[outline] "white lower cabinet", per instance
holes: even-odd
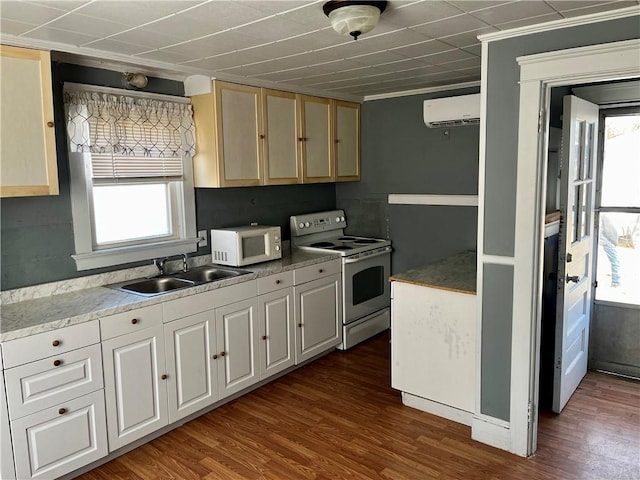
[[[260,379],[264,379],[294,365],[294,349],[295,342],[293,288],[289,287],[258,296],[259,348]]]
[[[44,478],[49,479],[61,476],[107,455],[107,445],[103,440],[106,436],[106,430],[104,412],[104,392],[100,390],[13,421],[11,425],[17,478],[21,479],[34,478]]]
[[[164,332],[167,357],[167,372],[169,379],[167,383],[168,396],[169,422],[174,422],[211,404],[218,400],[218,372],[212,356],[216,353],[215,334],[215,318],[214,309],[164,324]]]
[[[162,325],[158,325],[104,341],[102,345],[105,382],[105,389],[109,451],[113,451],[168,424],[167,383],[168,376],[165,372],[165,356]]]
[[[295,303],[295,316],[297,324],[296,333],[296,349],[295,362],[298,364],[330,349],[340,344],[342,340],[341,335],[341,279],[339,274],[332,274],[294,287]],[[325,273],[321,266],[318,270],[319,274]]]
[[[214,358],[217,362],[219,393],[221,399],[252,385],[259,380],[257,306],[257,297],[215,309],[217,355],[214,353]]]
[[[8,413],[6,398],[4,394],[5,390],[4,373],[2,369],[2,359],[0,355],[0,443],[0,479],[15,479],[15,472],[12,446]]]

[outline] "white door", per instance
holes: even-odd
[[[214,356],[218,363],[218,377],[219,395],[221,399],[239,391],[259,381],[258,348],[258,328],[256,319],[257,299],[255,298],[215,309],[216,325],[216,336],[217,352]]]
[[[598,106],[572,96],[564,96],[563,142],[560,187],[560,203],[562,211],[559,240],[558,279],[558,297],[556,321],[554,385],[552,410],[559,414],[587,372],[589,326],[591,309],[594,230],[595,164],[597,145]]]
[[[165,342],[167,358],[167,373],[169,377],[167,384],[169,400],[168,406],[170,423],[176,421],[213,403],[218,400],[217,372],[213,357],[216,347],[214,338],[215,324],[214,310],[210,310],[165,324]]]
[[[105,389],[109,450],[112,451],[159,429],[168,424],[167,403],[167,394],[164,345],[162,341],[163,331],[161,325],[114,338],[103,342],[103,358],[105,381]]]

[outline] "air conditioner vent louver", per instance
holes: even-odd
[[[449,97],[429,100],[425,100],[423,110],[425,125],[430,128],[459,126],[479,124],[480,115],[480,94],[474,94],[454,97]]]

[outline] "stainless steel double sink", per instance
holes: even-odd
[[[203,265],[205,266],[196,267],[185,272],[177,272],[172,274],[155,277],[129,281],[111,285],[107,287],[130,293],[132,293],[144,296],[153,296],[197,285],[218,281],[251,273],[250,271],[221,268],[214,265]]]

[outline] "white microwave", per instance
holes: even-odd
[[[238,267],[256,263],[278,259],[282,257],[281,236],[281,228],[277,226],[270,226],[252,225],[211,230],[211,254],[213,263]]]

